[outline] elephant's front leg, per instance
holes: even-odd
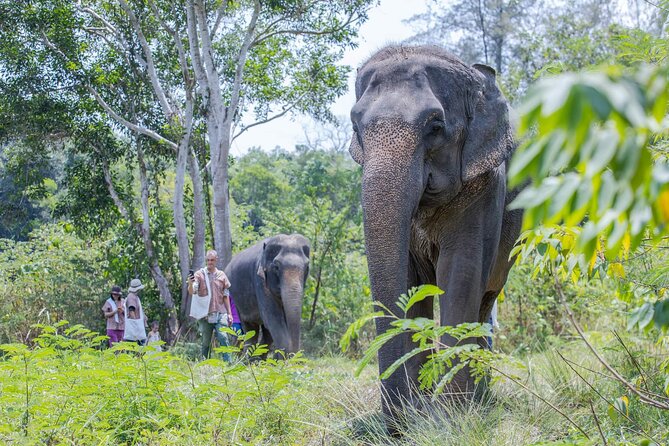
[[[454,326],[466,322],[479,322],[479,311],[484,290],[484,286],[488,271],[484,271],[483,257],[484,253],[481,245],[476,243],[465,243],[463,247],[442,252],[438,264],[438,286],[446,292],[440,297],[440,322],[442,326]],[[473,383],[469,376],[469,370],[465,368],[456,375],[451,384],[447,388],[446,393],[463,394],[470,394],[474,389]],[[451,346],[455,345],[457,341],[450,336],[446,335],[440,341],[446,345]],[[476,338],[460,342],[477,342]]]
[[[402,409],[405,404],[417,406],[423,401],[418,391],[420,384],[418,380],[420,369],[427,359],[427,353],[421,353],[410,358],[388,378],[382,380],[382,405],[384,413],[391,416],[391,419],[397,419],[394,412]],[[397,360],[418,346],[411,338],[411,333],[403,333],[396,336],[385,344],[379,352],[379,373],[381,374]],[[426,299],[413,305],[406,314],[402,313],[397,304],[398,295],[393,301],[382,302],[387,308],[392,308],[396,316],[403,318],[433,317],[433,299]],[[407,289],[426,283],[417,272],[415,259],[410,257],[408,270]],[[392,328],[390,324],[393,319],[380,318],[376,320],[376,327],[377,333],[383,333]]]
[[[490,218],[490,211],[500,212],[501,206],[494,195],[494,200],[484,202],[488,204],[476,213],[469,214],[450,227],[454,231],[445,233],[441,246],[437,266],[437,285],[446,292],[440,297],[440,321],[442,326],[455,326],[461,323],[472,323],[479,322],[481,304],[498,250],[500,234],[501,219]],[[471,394],[474,389],[473,381],[470,377],[469,370],[465,367],[454,379],[446,392]],[[455,345],[456,340],[448,335],[441,339],[443,343],[450,346]],[[478,339],[473,338],[459,342],[476,343]],[[503,194],[501,198],[503,204]]]

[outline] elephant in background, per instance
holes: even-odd
[[[507,102],[496,85],[494,69],[483,65],[469,66],[441,48],[432,46],[389,46],[377,52],[359,68],[355,86],[357,100],[350,113],[354,132],[349,150],[354,160],[362,166],[362,203],[369,274],[373,298],[401,315],[395,301],[409,288],[423,284],[435,284],[445,291],[440,300],[440,324],[453,326],[466,322],[487,322],[493,305],[505,282],[511,265],[509,254],[520,231],[522,212],[505,210],[514,195],[506,189],[507,162],[515,147]],[[426,357],[414,357],[382,383],[384,413],[391,416],[404,400],[412,401],[419,369]],[[400,336],[387,343],[379,352],[379,368],[382,372],[396,360],[415,347],[409,336]],[[471,395],[473,382],[466,369],[457,374],[447,393]],[[432,301],[428,299],[411,309],[409,317],[433,317]],[[380,335],[389,328],[389,319],[381,318],[375,324]],[[452,346],[454,340],[445,338],[444,342]]]
[[[224,270],[232,283],[230,293],[236,305],[244,331],[254,330],[256,335],[247,341],[247,345],[257,344],[260,335],[260,344],[266,344],[271,348],[289,353],[294,353],[300,350],[300,326],[304,288],[309,269],[310,241],[300,234],[285,235],[281,234],[265,239],[235,255]]]

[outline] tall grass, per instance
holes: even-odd
[[[625,394],[624,388],[617,382],[606,377],[604,370],[580,342],[563,343],[559,348],[527,356],[525,370],[511,370],[530,391],[509,380],[500,380],[491,385],[486,399],[463,404],[440,397],[433,401],[427,395],[418,407],[406,406],[398,423],[401,435],[397,437],[389,437],[379,410],[369,410],[370,395],[347,393],[346,406],[346,438],[330,437],[332,444],[349,445],[376,445],[387,444],[410,445],[507,445],[570,444],[579,445],[602,444],[625,444],[636,445],[645,440],[665,445],[669,439],[669,414],[644,405],[629,395],[628,417],[610,415],[610,404]],[[622,373],[632,377],[638,372],[624,352],[611,347],[606,354]],[[589,440],[568,420],[566,415],[588,435]],[[556,407],[559,411],[553,410],[542,399]],[[374,398],[378,403],[380,396],[377,389]]]
[[[599,365],[580,342],[565,342],[557,348],[526,356],[523,369],[503,369],[508,374],[516,377],[528,390],[509,380],[494,380],[484,398],[464,405],[440,396],[433,401],[427,396],[416,406],[406,406],[398,421],[400,437],[389,437],[380,408],[381,397],[374,365],[366,368],[360,377],[354,377],[355,363],[346,357],[298,358],[250,365],[240,362],[229,366],[215,359],[198,363],[170,353],[153,353],[130,346],[101,350],[92,347],[102,340],[81,327],[71,331],[62,326],[41,334],[36,345],[7,344],[0,346],[0,444],[92,444],[193,445],[208,444],[275,445],[476,445],[603,444],[602,434],[609,445],[640,444],[645,438],[665,445],[669,437],[669,414],[643,405],[630,394],[627,417],[609,415],[611,404],[626,393],[616,381],[608,379]],[[627,353],[607,336],[592,336],[609,359],[629,380],[639,379],[639,372]],[[657,355],[666,355],[666,351],[628,335],[625,339],[630,352],[643,351],[652,353],[637,359],[654,391],[661,385],[650,372]],[[564,416],[569,416],[591,439],[587,439]],[[541,398],[559,410],[552,410]]]

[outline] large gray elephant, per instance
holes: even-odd
[[[507,162],[515,147],[507,102],[496,85],[494,69],[481,65],[469,66],[442,49],[431,46],[390,46],[379,51],[358,69],[356,83],[356,103],[350,112],[354,133],[350,147],[352,158],[362,166],[362,202],[369,273],[373,298],[401,314],[395,303],[401,294],[420,284],[435,284],[445,291],[440,301],[440,321],[442,325],[487,321],[496,298],[504,285],[510,268],[509,253],[520,231],[522,214],[518,211],[506,211],[506,205],[512,198],[506,187]],[[425,356],[414,358],[383,382],[385,414],[392,414],[402,400],[412,400],[420,365],[424,362]],[[408,336],[395,338],[379,351],[380,372],[415,347]],[[473,384],[466,370],[458,374],[448,390],[471,395]],[[414,307],[410,317],[432,317],[432,303],[429,299]],[[389,329],[389,319],[378,319],[376,327],[379,334]]]
[[[296,353],[300,348],[300,331],[302,304],[305,283],[309,269],[310,242],[307,238],[299,234],[286,235],[281,234],[266,239],[235,255],[225,269],[226,275],[230,278],[231,284],[230,293],[237,309],[245,332],[253,330],[257,333],[247,344],[256,344],[260,335],[260,343],[269,345],[273,350],[281,350],[287,353]]]

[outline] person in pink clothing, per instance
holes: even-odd
[[[109,338],[109,346],[111,347],[115,343],[123,340],[125,324],[125,317],[124,310],[125,300],[121,296],[121,288],[118,286],[113,286],[111,290],[109,298],[105,302],[102,308],[103,313],[106,320],[106,333]]]

